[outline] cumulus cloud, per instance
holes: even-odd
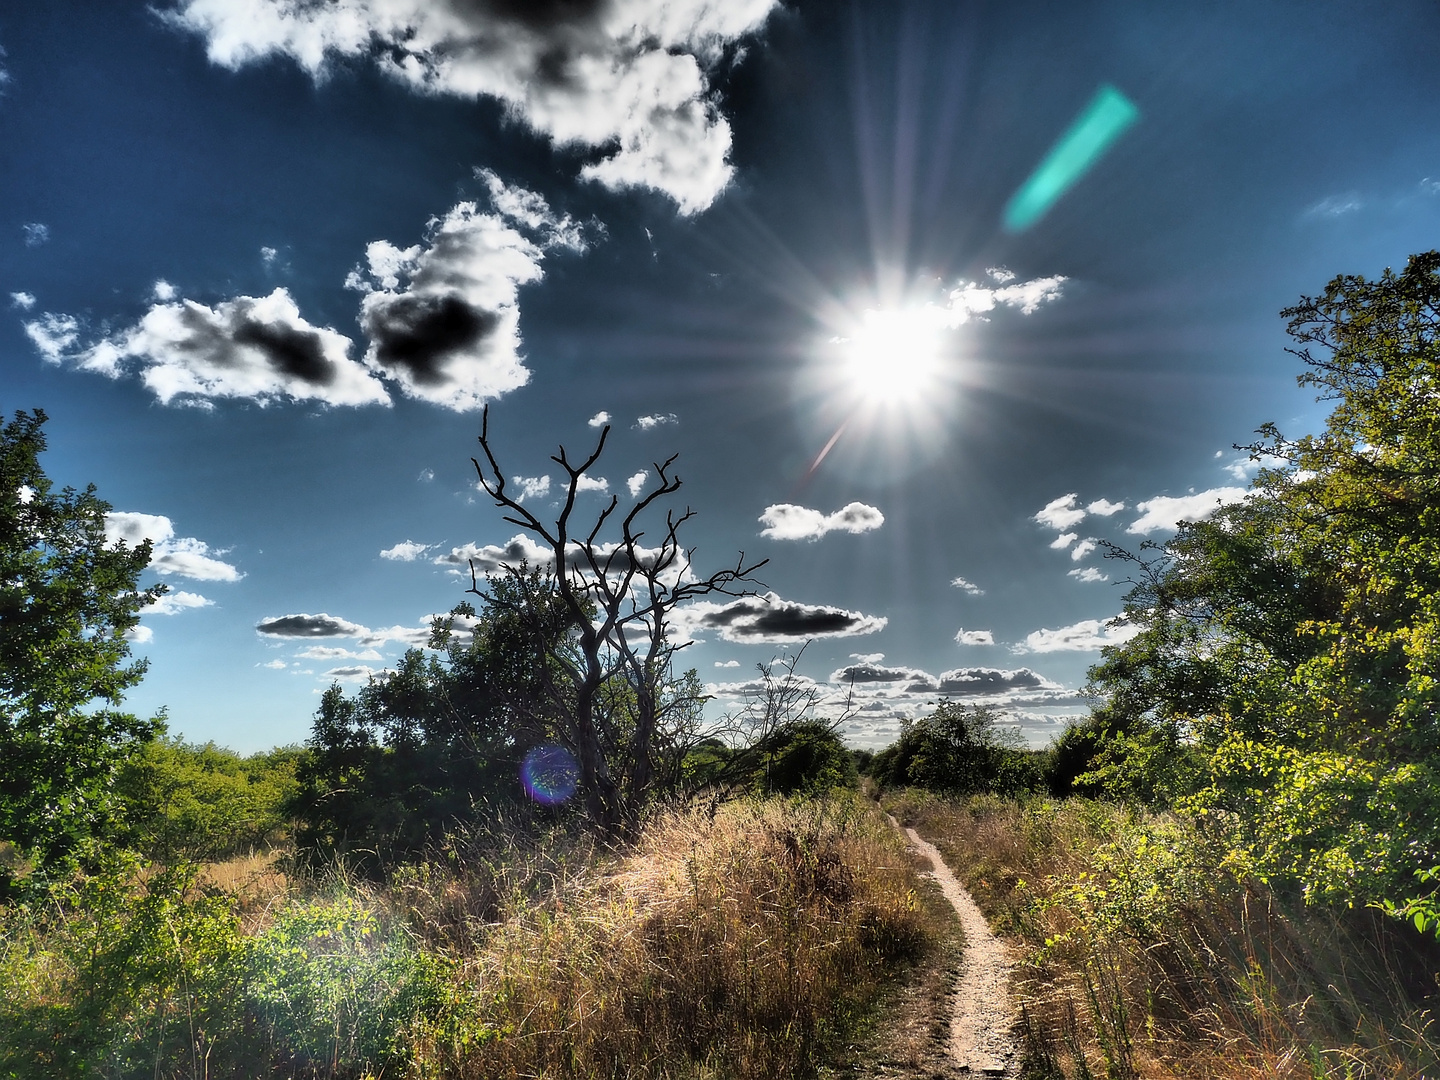
[[[324,613],[315,614],[301,613],[266,618],[257,623],[256,631],[263,636],[285,638],[300,638],[357,637],[368,632],[364,626]]]
[[[154,633],[151,627],[141,624],[137,624],[126,631],[124,636],[127,641],[136,644],[146,644],[153,641]]]
[[[581,474],[576,480],[575,489],[577,493],[585,493],[589,492],[608,493],[609,489],[609,480],[602,477],[592,477],[587,474]]]
[[[182,611],[211,606],[215,602],[199,594],[180,590],[166,593],[153,604],[143,609],[141,613],[166,616],[178,614]]]
[[[888,619],[824,605],[812,605],[786,600],[771,592],[763,596],[741,597],[728,603],[700,602],[676,610],[674,623],[681,632],[715,629],[724,640],[735,642],[785,643],[811,639],[856,636],[878,632],[887,625]]]
[[[380,557],[395,561],[413,561],[419,558],[432,546],[407,540],[379,552]]]
[[[1027,668],[1010,670],[980,667],[970,667],[942,672],[935,680],[934,690],[947,697],[996,697],[1023,692],[1028,694],[1037,691],[1058,691],[1064,688]]]
[[[1027,635],[1024,643],[1013,647],[1016,653],[1044,653],[1064,651],[1097,651],[1105,646],[1122,644],[1137,635],[1140,628],[1128,623],[1115,624],[1115,620],[1083,620],[1074,624],[1053,630],[1041,629]]]
[[[1224,471],[1237,481],[1244,482],[1249,481],[1263,468],[1279,469],[1289,464],[1285,459],[1267,454],[1259,454],[1253,457],[1240,458],[1223,465]],[[1223,452],[1217,452],[1217,457],[1222,456]]]
[[[490,187],[493,212],[482,212],[476,202],[464,201],[431,222],[422,243],[403,249],[381,239],[366,246],[366,264],[348,275],[346,285],[364,293],[359,320],[370,340],[365,365],[398,383],[407,395],[458,411],[478,408],[487,400],[526,384],[530,374],[520,355],[518,289],[543,278],[542,261],[547,251],[563,248],[578,252],[586,249],[582,234],[569,217],[554,214],[539,194],[505,184],[491,173],[481,172]]]
[[[598,428],[603,426],[611,421],[611,414],[603,410],[598,412],[587,421],[587,424],[593,428]]]
[[[1050,543],[1049,547],[1053,549],[1062,550],[1066,549],[1079,538],[1079,534],[1074,532],[1069,532],[1062,534]]]
[[[131,548],[148,539],[153,543],[150,568],[161,574],[186,577],[201,581],[236,582],[244,576],[235,566],[216,557],[224,551],[213,552],[205,542],[192,537],[175,537],[172,521],[166,516],[117,511],[106,514],[105,529],[107,543],[114,545],[123,539]]]
[[[1088,513],[1098,516],[1108,517],[1126,508],[1124,502],[1113,502],[1102,498],[1088,504],[1085,508]]]
[[[815,541],[831,532],[862,533],[880,528],[884,521],[884,516],[877,508],[858,502],[851,502],[839,510],[827,515],[820,511],[793,504],[777,504],[767,507],[758,520],[765,526],[760,535],[771,539]]]
[[[177,297],[178,293],[176,287],[172,284],[162,279],[156,281],[152,287],[152,295],[153,299],[163,302],[173,301]]]
[[[262,262],[267,265],[273,264],[278,257],[279,252],[276,248],[269,246],[263,246],[259,249]]]
[[[264,663],[257,664],[256,666],[274,670],[282,670],[289,666],[285,660],[275,659]]]
[[[945,324],[953,328],[986,314],[1001,305],[1019,309],[1025,315],[1033,314],[1042,305],[1058,299],[1067,280],[1064,276],[1053,276],[1033,279],[1022,282],[1014,282],[1015,274],[1004,268],[990,268],[987,272],[993,283],[962,282],[951,292],[943,309]]]
[[[678,423],[678,416],[673,413],[651,414],[638,417],[633,428],[643,431],[647,431],[663,425],[672,425]]]
[[[956,642],[962,645],[974,645],[989,646],[995,644],[992,630],[970,630],[960,629],[955,636]]]
[[[955,577],[951,582],[952,587],[959,589],[966,594],[972,596],[979,596],[984,594],[984,591],[976,585],[963,577]]]
[[[1064,531],[1077,524],[1086,517],[1086,510],[1078,507],[1078,494],[1069,493],[1051,501],[1033,516],[1033,520],[1042,525],[1060,531]]]
[[[638,498],[643,489],[648,477],[648,471],[642,469],[637,472],[628,478],[626,482],[627,488],[632,498]]]
[[[1087,567],[1069,570],[1066,575],[1087,583],[1109,581],[1108,575],[1104,574],[1094,567]]]
[[[79,324],[72,316],[47,313],[24,326],[27,334],[45,358],[116,378],[134,371],[161,402],[202,403],[213,398],[247,398],[263,403],[284,399],[311,400],[333,405],[389,404],[388,394],[376,378],[348,356],[351,340],[333,329],[314,326],[304,319],[287,290],[279,287],[266,297],[239,296],[210,307],[191,300],[155,303],[136,325],[82,347],[79,342]]]
[[[1098,541],[1093,538],[1088,538],[1077,543],[1071,552],[1071,560],[1077,562],[1083,559],[1096,549],[1098,545]]]
[[[34,307],[36,300],[34,295],[25,291],[10,292],[12,307],[21,310],[29,310]]]
[[[1221,506],[1242,501],[1250,494],[1247,488],[1223,486],[1176,497],[1162,496],[1137,503],[1135,508],[1142,514],[1126,529],[1130,534],[1145,535],[1156,531],[1176,529],[1181,522],[1203,520]]]
[[[550,492],[550,478],[548,474],[538,477],[513,477],[512,481],[520,490],[516,498],[518,502],[533,498],[542,498]]]
[[[533,566],[545,566],[553,562],[553,554],[549,548],[541,546],[524,533],[514,536],[503,545],[484,545],[468,544],[453,548],[447,553],[438,556],[433,560],[436,565],[450,567],[455,573],[468,573],[472,562],[478,575],[499,574],[506,566],[517,567],[524,563]]]
[[[885,666],[879,663],[884,654],[873,654],[877,659],[866,657],[857,663],[843,667],[831,673],[829,679],[832,683],[849,685],[884,684],[932,679],[929,675],[921,669],[899,666]]]
[[[739,661],[731,659],[732,660],[720,661],[714,661],[714,667],[725,669],[738,668],[741,666]]]
[[[365,665],[353,665],[336,667],[323,672],[323,677],[342,682],[367,682],[373,678],[384,678],[393,673],[386,669],[375,669]]]
[[[210,61],[232,69],[276,55],[289,57],[318,80],[334,58],[369,60],[391,77],[420,92],[497,99],[518,119],[559,146],[576,146],[600,153],[581,169],[581,176],[613,189],[645,187],[665,193],[688,215],[708,208],[730,180],[731,130],[716,101],[709,77],[732,47],[761,28],[776,1],[642,0],[542,4],[456,0],[339,0],[333,3],[297,3],[292,0],[182,0],[165,16],[171,23],[204,36]]]
[[[45,244],[50,238],[50,228],[45,224],[36,222],[23,224],[21,228],[24,244],[28,247],[35,247]]]

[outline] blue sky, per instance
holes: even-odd
[[[1292,434],[1314,427],[1324,410],[1297,388],[1278,311],[1341,273],[1374,274],[1440,242],[1440,14],[1432,4],[1029,4],[626,0],[335,0],[172,0],[99,4],[57,1],[0,16],[0,302],[0,407],[49,413],[47,472],[60,483],[93,483],[114,507],[113,534],[157,540],[153,575],[172,589],[134,644],[152,668],[129,702],[139,712],[168,708],[172,730],[248,750],[304,739],[323,687],[381,671],[465,593],[470,557],[492,566],[517,534],[476,489],[470,460],[485,401],[502,463],[540,513],[556,498],[555,449],[588,450],[606,413],[614,431],[593,479],[627,502],[631,479],[677,451],[699,570],[765,557],[763,607],[686,612],[687,660],[714,686],[717,709],[739,700],[755,665],[809,643],[799,669],[828,695],[853,682],[851,740],[877,746],[941,697],[998,704],[1038,743],[1085,706],[1076,695],[1124,592],[1094,541],[1164,541],[1176,520],[1237,496],[1249,477],[1235,445],[1268,419]],[[1018,233],[1002,227],[1005,204],[1102,86],[1121,92],[1140,117],[1037,223]]]

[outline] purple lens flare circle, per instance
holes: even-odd
[[[579,766],[573,754],[563,747],[551,744],[541,744],[531,749],[526,755],[521,766],[521,780],[527,794],[535,801],[548,806],[554,806],[564,802],[575,794],[579,777]]]

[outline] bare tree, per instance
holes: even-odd
[[[754,575],[768,560],[748,564],[742,551],[733,566],[700,579],[691,568],[694,549],[683,546],[679,533],[695,512],[668,508],[648,547],[644,523],[682,484],[672,470],[676,456],[654,465],[658,484],[638,499],[624,516],[616,515],[620,500],[614,494],[592,522],[576,525],[576,502],[584,475],[602,456],[611,428],[606,424],[593,451],[577,465],[562,446],[552,458],[565,474],[563,504],[553,523],[544,522],[511,495],[489,439],[487,407],[479,440],[485,463],[472,457],[481,487],[504,512],[503,519],[522,528],[548,549],[551,569],[543,579],[523,566],[505,566],[521,600],[520,615],[533,621],[546,702],[558,738],[574,753],[579,767],[578,786],[593,824],[610,833],[623,832],[633,824],[660,781],[675,775],[664,759],[676,749],[672,737],[690,726],[701,702],[698,687],[675,682],[672,671],[674,656],[685,645],[672,640],[672,614],[678,606],[708,595],[754,596]],[[572,627],[561,648],[544,626],[551,605],[550,592]],[[486,597],[473,559],[471,592]]]

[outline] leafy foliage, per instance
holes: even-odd
[[[0,839],[41,870],[58,865],[106,828],[112,814],[111,781],[119,764],[159,728],[159,720],[143,721],[113,708],[90,708],[97,699],[114,707],[145,672],[145,661],[130,662],[126,632],[136,626],[140,609],[164,593],[164,585],[139,590],[137,580],[150,561],[150,544],[107,546],[104,517],[111,507],[96,496],[94,488],[56,490],[39,465],[46,414],[17,412],[12,421],[0,427],[0,677]],[[0,892],[10,883],[13,873],[0,865]]]
[[[1373,281],[1346,275],[1284,313],[1306,369],[1299,380],[1336,404],[1322,432],[1291,441],[1269,425],[1249,451],[1262,467],[1247,500],[1182,528],[1170,544],[1134,555],[1111,551],[1134,566],[1138,577],[1123,614],[1142,631],[1123,646],[1110,647],[1091,675],[1093,687],[1107,698],[1103,711],[1131,743],[1112,739],[1088,776],[1106,785],[1125,785],[1126,762],[1137,740],[1169,751],[1169,766],[1189,775],[1186,783],[1151,786],[1156,801],[1192,793],[1186,804],[1227,832],[1238,854],[1262,875],[1296,882],[1309,898],[1368,904],[1413,894],[1416,873],[1440,859],[1440,516],[1440,251],[1413,256],[1404,271]]]
[[[883,787],[913,786],[939,792],[965,795],[985,792],[1010,795],[1037,789],[1042,784],[1038,756],[1021,748],[1018,734],[997,724],[998,713],[991,708],[978,706],[969,708],[946,700],[929,716],[904,726],[899,741],[874,756],[869,774]]]
[[[220,859],[273,844],[287,832],[290,821],[285,809],[298,790],[297,770],[308,754],[300,747],[284,747],[246,757],[211,743],[191,745],[176,737],[161,737],[145,743],[121,765],[116,778],[116,791],[122,804],[121,840],[153,859]]]

